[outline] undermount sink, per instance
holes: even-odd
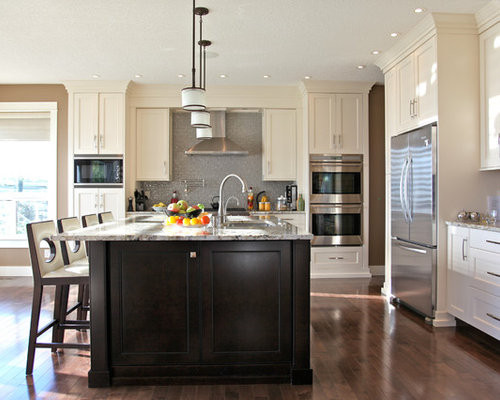
[[[228,217],[232,219],[227,220],[221,224],[221,228],[232,229],[264,229],[277,225],[273,222],[268,220],[243,219],[233,219],[230,217]]]

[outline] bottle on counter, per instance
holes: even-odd
[[[305,209],[305,202],[302,196],[302,194],[299,194],[299,196],[297,200],[297,210],[300,211],[304,211]]]
[[[176,192],[174,189],[171,200],[170,199],[170,203],[177,203],[178,201],[178,197]]]
[[[247,196],[247,210],[252,211],[254,208],[254,197],[253,188],[249,186],[249,190]]]

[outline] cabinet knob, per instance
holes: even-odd
[[[190,258],[197,258],[197,252],[190,252]]]

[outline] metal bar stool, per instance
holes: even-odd
[[[112,212],[110,211],[106,211],[108,212],[104,212],[98,213],[98,219],[100,224],[114,221],[114,217]]]
[[[33,301],[26,370],[27,375],[32,374],[36,348],[51,348],[53,352],[58,348],[69,348],[90,349],[90,345],[86,343],[64,343],[64,330],[69,329],[89,329],[89,321],[73,320],[67,320],[66,316],[83,305],[79,303],[68,309],[68,302],[69,284],[89,284],[89,278],[88,265],[82,265],[74,264],[64,265],[60,243],[49,238],[56,233],[55,225],[52,220],[27,224],[27,232],[34,282]],[[45,285],[55,285],[56,289],[54,301],[54,319],[44,327],[38,329],[43,291]],[[37,342],[37,338],[52,327],[52,342],[44,343]],[[44,241],[48,246],[48,256],[46,250],[39,247]]]
[[[89,267],[88,257],[86,253],[85,246],[78,241],[72,242],[62,241],[61,246],[64,263],[67,265],[70,264],[76,265],[77,264]],[[83,285],[79,285],[78,294],[78,302],[82,303],[82,307],[78,308],[77,313],[77,320],[86,320],[89,309],[89,285],[81,284]],[[77,217],[61,218],[57,220],[57,227],[59,233],[80,229],[81,227],[80,223]]]

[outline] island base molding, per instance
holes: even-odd
[[[310,242],[306,240],[277,240],[201,241],[89,241],[91,299],[91,367],[88,377],[89,387],[135,384],[235,383],[272,383],[312,384],[312,372],[310,365]]]

